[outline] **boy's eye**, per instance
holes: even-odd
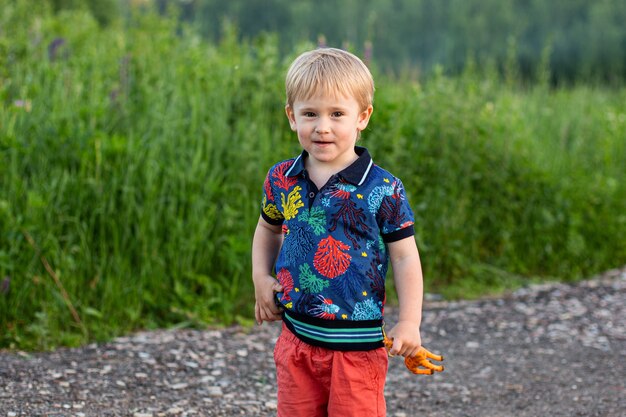
[[[304,111],[303,116],[308,117],[315,117],[315,113],[311,112],[305,112]]]
[[[332,114],[333,117],[340,117],[344,114],[342,112],[338,111],[334,112]]]

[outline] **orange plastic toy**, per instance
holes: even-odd
[[[431,375],[435,372],[440,372],[444,371],[444,367],[441,365],[436,365],[429,361],[430,358],[436,361],[442,361],[444,360],[443,356],[434,354],[423,347],[420,348],[415,356],[407,357],[405,359],[405,365],[413,374],[420,374]],[[389,351],[393,344],[393,340],[388,338],[385,335],[384,344]]]

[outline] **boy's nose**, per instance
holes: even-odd
[[[329,122],[325,119],[324,118],[320,118],[317,124],[315,129],[316,133],[321,133],[319,134],[325,133],[329,133],[330,129],[329,126]]]

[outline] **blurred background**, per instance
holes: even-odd
[[[259,213],[262,182],[270,165],[299,153],[299,146],[284,117],[284,74],[291,60],[303,51],[320,45],[353,51],[369,65],[377,84],[374,115],[361,140],[377,161],[403,180],[416,216],[416,237],[422,258],[427,292],[444,299],[493,295],[545,280],[575,281],[626,263],[626,2],[615,0],[360,0],[264,0],[0,0],[0,348],[44,349],[103,340],[141,328],[251,324],[254,300],[250,274],[250,242]]]

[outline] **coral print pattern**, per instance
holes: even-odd
[[[263,187],[262,216],[269,223],[282,226],[284,240],[276,264],[277,278],[285,290],[278,297],[285,309],[305,316],[328,320],[361,321],[378,319],[382,317],[385,300],[385,277],[388,266],[387,243],[413,235],[413,216],[401,181],[385,170],[374,164],[365,148],[355,148],[359,158],[354,164],[334,176],[319,190],[308,178],[304,163],[307,155],[304,151],[299,157],[278,163],[269,170]]]

